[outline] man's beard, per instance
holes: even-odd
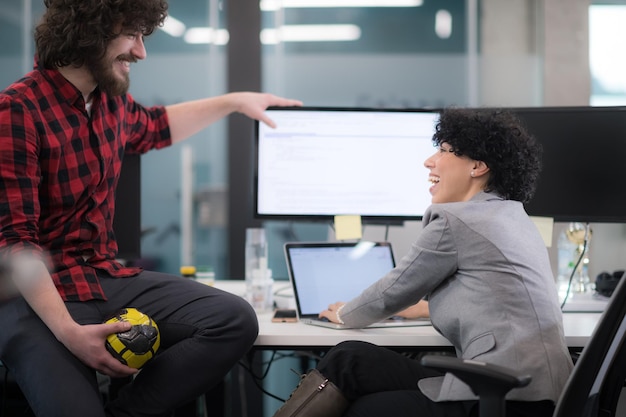
[[[117,57],[112,62],[106,57],[94,61],[88,64],[91,70],[93,76],[101,91],[111,96],[118,96],[126,94],[129,88],[130,80],[127,73],[123,73],[123,78],[119,78],[113,71],[113,63],[121,59],[131,62],[137,61],[131,56],[122,55]]]

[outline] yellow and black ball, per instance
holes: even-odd
[[[155,322],[147,315],[134,308],[125,308],[106,321],[106,323],[125,322],[129,322],[132,326],[129,331],[108,335],[106,342],[106,347],[109,352],[121,362],[135,369],[139,369],[154,357],[160,345],[160,336],[158,328]]]

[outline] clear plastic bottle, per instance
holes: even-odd
[[[247,283],[253,279],[258,273],[254,270],[266,270],[268,267],[268,247],[265,232],[265,230],[261,228],[249,228],[246,230],[245,251],[245,278]]]
[[[273,303],[272,290],[273,284],[272,273],[268,266],[268,247],[264,229],[260,228],[251,228],[246,230],[245,266],[246,292],[246,298],[255,309],[256,311],[261,312],[271,310]]]
[[[273,306],[274,302],[273,297],[273,282],[271,269],[264,270],[266,271],[258,270],[253,271],[255,276],[247,287],[247,300],[257,312],[261,313],[273,310]]]

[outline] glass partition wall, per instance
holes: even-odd
[[[324,2],[297,2],[261,0],[263,26],[261,33],[263,60],[263,85],[266,89],[300,97],[310,106],[385,107],[441,107],[447,104],[464,104],[470,101],[467,75],[469,70],[467,5],[465,1],[446,0],[434,1],[380,1],[376,7],[352,7],[341,7],[348,1]],[[309,5],[317,3],[326,7],[300,7],[304,3]]]
[[[449,0],[314,1],[260,0],[261,17],[262,85],[264,90],[301,99],[308,106],[366,107],[385,108],[439,108],[451,105],[461,106],[496,105],[532,106],[541,104],[541,58],[539,52],[539,9],[534,2],[507,2],[505,8],[495,1]],[[331,223],[311,225],[306,231],[301,230],[302,224],[279,222],[264,222],[276,241],[270,243],[270,261],[276,278],[287,278],[280,248],[285,240],[307,240],[334,239]],[[398,256],[404,254],[419,222],[406,222],[403,227],[365,226],[365,236],[374,240],[385,240],[389,232],[394,240],[401,241],[395,246]],[[416,177],[416,187],[423,180]]]
[[[177,274],[181,265],[211,266],[219,278],[227,277],[227,166],[227,122],[220,121],[185,141],[169,148],[150,152],[142,157],[142,261],[148,267]],[[219,0],[169,1],[169,18],[164,26],[146,40],[147,58],[132,67],[131,92],[141,102],[147,104],[168,104],[226,93],[228,32],[225,28],[225,10]]]

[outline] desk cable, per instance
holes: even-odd
[[[583,246],[579,257],[575,265],[572,269],[568,282],[566,293],[561,304],[560,308],[562,311],[569,296],[572,285],[573,280],[577,270],[585,255],[589,240],[589,223],[587,223],[585,229],[585,233],[583,242]]]
[[[281,287],[277,288],[273,291],[273,296],[274,300],[273,304],[273,308],[279,308],[280,304],[281,308],[293,310],[294,297],[293,290],[291,283],[288,278],[284,281],[281,277],[280,281],[274,281],[275,287],[278,282],[286,284]]]
[[[256,374],[252,368],[252,359],[248,355],[247,363],[243,360],[239,360],[239,365],[248,372],[251,377],[254,384],[262,393],[282,402],[285,402],[286,400],[275,395],[269,392],[263,388],[260,382],[266,378],[268,374],[272,364],[277,360],[282,359],[289,357],[293,357],[293,354],[288,355],[280,354],[276,351],[272,351],[272,355],[270,359],[266,362],[262,363],[262,365],[266,366],[265,369],[260,376]],[[276,358],[277,354],[280,357]]]
[[[245,360],[243,359],[239,361],[239,365],[248,372],[257,388],[264,394],[279,401],[284,402],[287,400],[280,397],[264,389],[261,383],[267,376],[273,363],[281,359],[292,358],[302,356],[303,351],[293,351],[290,353],[280,353],[279,351],[273,350],[270,359],[260,364],[266,368],[261,375],[257,375],[252,368],[253,356],[255,352],[251,351],[247,356]],[[307,356],[313,357],[313,359],[318,360],[321,358],[311,352],[307,352]],[[300,376],[302,375],[292,368],[291,370],[295,373]]]

